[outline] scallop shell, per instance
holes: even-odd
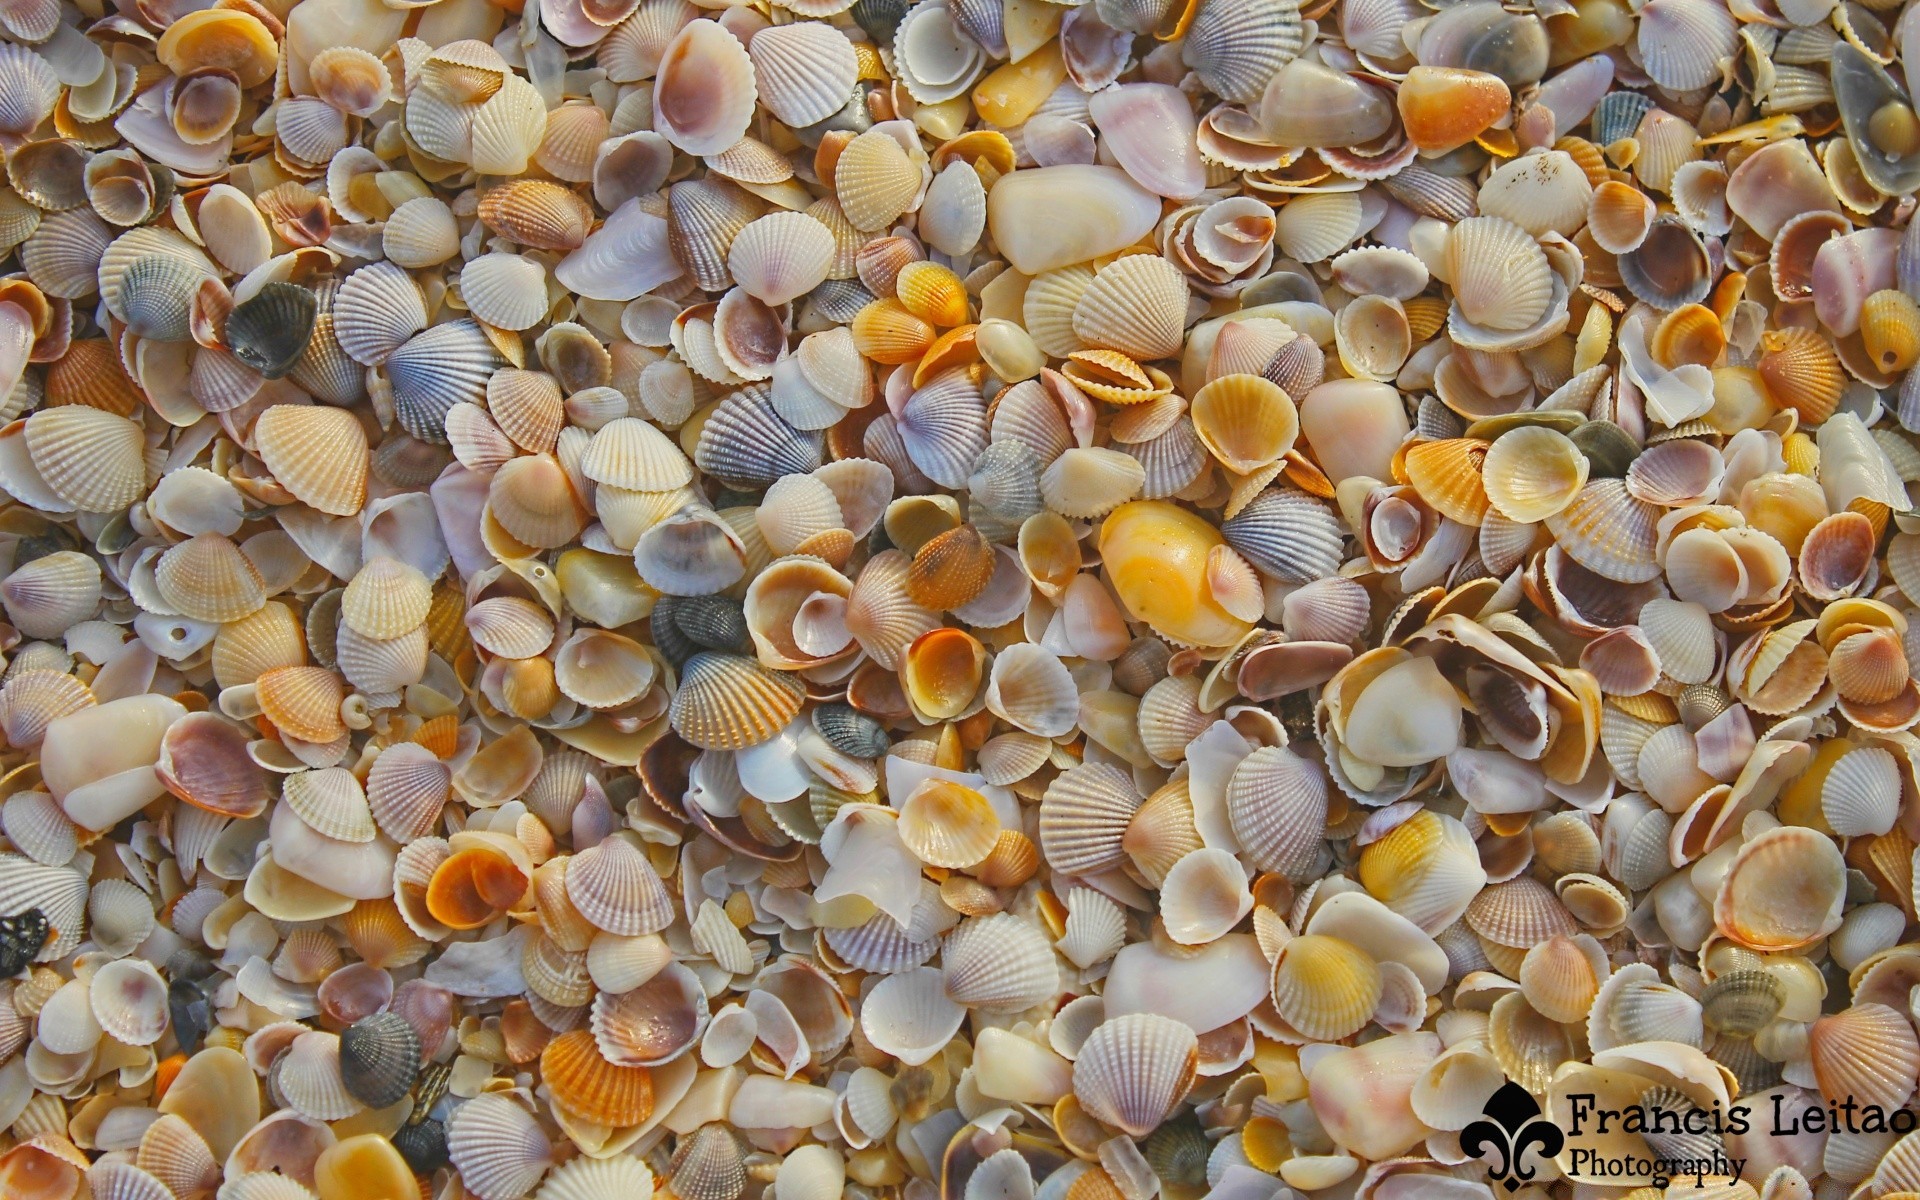
[[[1195,850],[1183,856],[1165,873],[1160,890],[1160,912],[1169,937],[1184,945],[1203,945],[1217,940],[1232,930],[1254,907],[1244,868],[1231,852],[1217,848]]]
[[[1196,1079],[1197,1042],[1192,1030],[1181,1022],[1157,1014],[1137,1013],[1111,1018],[1092,1031],[1081,1048],[1073,1069],[1074,1094],[1090,1115],[1135,1137],[1144,1137],[1160,1125],[1186,1095]]]
[[[1258,870],[1279,872],[1291,878],[1305,879],[1320,865],[1321,833],[1326,823],[1328,797],[1326,776],[1309,762],[1283,747],[1264,747],[1253,752],[1233,769],[1225,793],[1226,810],[1235,836],[1249,860]]]
[[[545,272],[539,263],[522,255],[494,253],[481,256],[466,264],[459,276],[462,297],[474,317],[492,327],[517,331],[529,328],[539,322],[547,311]]]
[[[1074,874],[1089,874],[1125,862],[1126,854],[1122,842],[1141,799],[1126,774],[1107,764],[1087,763],[1064,772],[1049,785],[1041,801],[1039,841],[1044,856],[1053,869]]]
[[[1495,216],[1472,217],[1454,226],[1446,240],[1447,268],[1453,284],[1455,308],[1469,321],[1479,327],[1503,331],[1528,329],[1546,313],[1553,297],[1553,275],[1546,256],[1528,232],[1513,223]]]
[[[882,130],[867,130],[843,147],[833,171],[835,195],[844,213],[856,229],[864,231],[882,230],[913,206],[920,195],[923,182],[921,171],[894,137]]]
[[[448,1154],[468,1190],[483,1200],[517,1200],[532,1191],[552,1164],[552,1146],[531,1115],[519,1104],[505,1095],[484,1093],[455,1107],[445,1120]]]
[[[407,432],[424,441],[446,444],[445,413],[457,403],[483,404],[489,378],[496,369],[506,365],[478,325],[470,320],[457,320],[425,329],[391,352],[384,366],[392,386],[395,415]]]
[[[353,415],[342,410],[317,406],[275,405],[260,416],[254,427],[256,447],[277,480],[292,494],[316,510],[335,515],[356,515],[365,503],[368,465],[364,432]]]
[[[761,100],[780,122],[796,128],[821,122],[846,106],[858,72],[856,55],[846,37],[824,22],[797,22],[761,31],[748,45]]]
[[[1086,345],[1115,349],[1142,362],[1174,356],[1181,346],[1189,292],[1184,276],[1166,259],[1151,255],[1129,255],[1099,270],[1078,299],[1072,318],[1074,332]]]
[[[1299,5],[1291,0],[1267,0],[1254,4],[1234,4],[1219,0],[1200,4],[1187,30],[1182,57],[1208,90],[1233,103],[1251,104],[1257,101],[1274,75],[1301,52],[1307,40]]]
[[[83,406],[70,405],[37,411],[25,421],[24,444],[34,470],[61,502],[84,512],[114,512],[140,499],[146,485],[140,428],[125,417]]]

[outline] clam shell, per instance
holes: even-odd
[[[946,995],[941,970],[922,966],[887,975],[869,994],[861,1009],[862,1030],[869,1043],[909,1065],[920,1064],[935,1056],[965,1021],[967,1010]]]
[[[472,320],[457,320],[423,330],[390,353],[384,366],[392,385],[395,414],[403,427],[417,439],[443,444],[447,441],[446,412],[459,402],[482,404],[490,375],[505,364],[483,331]]]
[[[1226,787],[1225,806],[1237,841],[1256,869],[1279,872],[1295,879],[1306,879],[1320,866],[1321,836],[1327,814],[1327,785],[1324,773],[1283,747],[1263,747],[1242,760],[1234,769]]]
[[[1074,333],[1086,344],[1117,350],[1143,362],[1173,356],[1181,346],[1188,294],[1185,278],[1167,260],[1151,255],[1133,255],[1121,258],[1097,272],[1076,303],[1072,317]]]
[[[1168,936],[1185,946],[1207,944],[1230,932],[1252,908],[1254,902],[1243,867],[1231,852],[1218,848],[1193,850],[1176,861],[1163,878],[1160,891],[1160,911]]]
[[[1108,764],[1088,763],[1063,772],[1049,785],[1041,801],[1039,844],[1047,861],[1055,870],[1076,874],[1089,874],[1123,862],[1127,854],[1121,843],[1141,799],[1124,773]]]
[[[654,127],[678,148],[695,155],[716,154],[734,145],[747,132],[756,99],[754,64],[741,43],[716,22],[691,21],[663,48],[655,80],[654,97]]]
[[[1073,1065],[1074,1093],[1090,1115],[1135,1137],[1144,1137],[1160,1125],[1183,1099],[1195,1080],[1198,1046],[1192,1030],[1181,1022],[1152,1013],[1136,1013],[1109,1019],[1090,1033]]]
[[[1018,1012],[1051,999],[1059,987],[1053,949],[1044,933],[1034,923],[1006,913],[963,921],[946,937],[942,952],[944,990],[953,1003],[992,1012]]]
[[[260,416],[254,427],[256,445],[262,458],[277,479],[291,494],[318,511],[336,515],[356,515],[365,503],[368,465],[364,430],[350,412],[318,406],[275,405]]]
[[[484,1093],[454,1108],[445,1121],[448,1154],[468,1190],[483,1200],[514,1200],[529,1193],[552,1165],[552,1148],[545,1134],[523,1107],[505,1095]]]
[[[650,1073],[645,1067],[616,1065],[603,1057],[590,1031],[578,1029],[561,1034],[548,1043],[541,1055],[541,1073],[557,1105],[582,1120],[612,1127],[635,1126],[646,1120],[653,1110],[654,1098]]]
[[[381,1108],[397,1102],[411,1090],[421,1064],[420,1037],[403,1017],[389,1012],[363,1017],[341,1033],[339,1047],[341,1078],[348,1091],[370,1108]]]
[[[1215,0],[1200,5],[1188,29],[1181,56],[1209,91],[1237,104],[1254,104],[1278,70],[1296,57],[1305,46],[1306,32],[1298,4],[1288,0],[1264,0],[1259,4],[1241,5]]]
[[[85,512],[112,512],[130,505],[144,493],[146,484],[139,428],[127,418],[84,406],[70,405],[38,411],[25,421],[24,444],[34,470],[62,503]]]
[[[784,124],[795,127],[815,124],[833,115],[846,105],[858,72],[856,56],[847,38],[829,25],[817,22],[797,22],[760,31],[748,45],[761,101]]]

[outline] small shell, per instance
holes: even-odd
[[[1142,362],[1174,356],[1181,346],[1188,294],[1185,278],[1165,259],[1151,255],[1129,255],[1100,270],[1080,297],[1073,314],[1073,330],[1087,345],[1115,349]]]
[[[1196,1079],[1197,1041],[1192,1030],[1179,1021],[1147,1012],[1108,1019],[1088,1036],[1073,1064],[1074,1093],[1090,1115],[1135,1137],[1144,1137],[1158,1127],[1184,1098]]]
[[[357,1021],[342,1032],[340,1039],[340,1067],[342,1079],[348,1091],[370,1108],[382,1108],[397,1102],[411,1090],[421,1064],[420,1037],[404,1018],[389,1012],[370,1015]]]
[[[262,459],[287,491],[318,511],[336,515],[356,515],[365,503],[368,466],[365,435],[358,421],[344,410],[318,406],[275,405],[260,416],[255,425],[255,441]]]
[[[1488,501],[1502,515],[1516,522],[1539,522],[1559,513],[1572,503],[1587,481],[1589,469],[1588,459],[1564,434],[1541,426],[1524,426],[1505,433],[1488,446],[1481,473]]]
[[[522,255],[494,253],[480,256],[464,266],[459,276],[462,297],[474,317],[493,327],[517,331],[529,328],[539,322],[547,311],[545,271],[539,263]]]
[[[845,215],[857,230],[869,231],[882,230],[911,207],[922,189],[921,171],[893,136],[877,128],[860,134],[845,146],[836,162],[833,177],[836,197]]]
[[[619,1065],[608,1061],[595,1043],[594,1033],[578,1028],[555,1037],[541,1053],[541,1072],[556,1105],[579,1119],[612,1127],[628,1127],[640,1124],[652,1113],[654,1101],[651,1074],[645,1067]]]
[[[796,128],[821,122],[846,106],[858,73],[857,59],[849,39],[826,23],[801,21],[760,31],[748,45],[761,101],[782,123]]]
[[[1287,943],[1275,963],[1272,983],[1274,1007],[1281,1017],[1302,1034],[1316,1040],[1339,1040],[1359,1030],[1371,1017],[1383,991],[1379,967],[1368,955],[1340,939],[1322,935],[1302,935]]]
[[[1226,375],[1209,382],[1194,395],[1190,409],[1194,427],[1203,444],[1231,471],[1244,475],[1277,460],[1295,445],[1300,423],[1293,401],[1278,385],[1255,375]]]
[[[1254,902],[1243,866],[1230,852],[1222,849],[1199,849],[1185,855],[1166,872],[1160,888],[1160,913],[1169,937],[1185,946],[1211,943],[1232,930],[1252,908]]]

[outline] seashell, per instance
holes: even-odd
[[[733,238],[727,254],[728,271],[742,288],[768,305],[781,305],[805,294],[824,281],[831,267],[834,251],[833,235],[818,221],[803,213],[773,213],[747,223]]]
[[[365,503],[368,465],[364,430],[348,411],[318,406],[275,405],[261,414],[254,427],[256,448],[274,476],[295,497],[318,511],[336,515],[356,515]]]
[[[1123,862],[1127,853],[1121,843],[1141,800],[1126,775],[1106,764],[1090,763],[1063,772],[1048,787],[1041,803],[1039,844],[1048,864],[1056,870],[1077,874],[1092,873]]]
[[[922,173],[896,139],[884,131],[875,129],[859,134],[842,149],[833,169],[835,196],[848,221],[859,231],[882,230],[913,206],[922,189]]]
[[[961,1006],[999,1012],[1021,1012],[1047,1000],[1058,990],[1058,979],[1053,950],[1040,928],[1021,918],[1005,913],[962,921],[946,938],[943,948],[943,985],[948,998]]]
[[[1786,329],[1762,334],[1762,344],[1766,348],[1757,365],[1769,395],[1780,405],[1793,409],[1809,422],[1823,422],[1837,406],[1844,378],[1838,369],[1838,359],[1829,343],[1811,330]]]
[[[33,469],[60,503],[85,512],[114,512],[134,502],[146,490],[138,427],[124,417],[79,405],[69,405],[38,411],[25,421],[24,445]]]
[[[1149,255],[1133,255],[1119,259],[1096,273],[1072,312],[1074,333],[1087,344],[1115,349],[1143,362],[1173,356],[1179,349],[1186,312],[1187,288],[1185,279],[1167,260]]]
[[[509,240],[531,248],[556,251],[577,249],[585,240],[593,223],[592,209],[577,193],[553,183],[534,179],[517,179],[491,189],[480,199],[479,217],[488,227]]]
[[[417,439],[442,444],[446,442],[445,414],[457,403],[483,403],[489,375],[505,364],[477,324],[470,320],[458,320],[431,327],[411,338],[388,356],[386,370],[392,386],[395,415],[403,427]]]
[[[928,1061],[944,1046],[965,1020],[967,1010],[947,997],[941,972],[935,968],[922,966],[887,975],[869,994],[861,1010],[862,1033],[874,1047],[910,1066]]]
[[[988,229],[994,241],[1015,268],[1030,276],[1111,254],[1131,245],[1153,229],[1160,219],[1160,201],[1115,167],[1069,164],[1013,172],[997,181],[988,193]],[[1066,228],[1047,228],[1046,215],[1072,211],[1076,219]]]
[[[430,750],[408,743],[399,743],[381,752],[369,769],[365,789],[372,817],[386,835],[402,843],[427,834],[435,825],[449,792],[451,777],[449,770]]]
[[[1024,643],[1010,647],[995,658],[985,699],[986,707],[1015,727],[1043,737],[1058,737],[1071,730],[1079,716],[1079,692],[1068,672],[1055,655],[1039,647]]]
[[[1657,576],[1659,568],[1653,558],[1655,508],[1631,496],[1617,479],[1594,479],[1585,485],[1566,508],[1544,521],[1562,550],[1579,564],[1605,578],[1627,583],[1645,582]]]
[[[552,1164],[552,1147],[531,1115],[512,1099],[502,1094],[484,1093],[455,1107],[445,1120],[448,1156],[468,1189],[483,1200],[504,1200],[529,1194]]]
[[[103,587],[100,567],[91,557],[73,551],[58,551],[18,564],[0,586],[0,605],[4,605],[9,620],[26,637],[58,638],[76,625],[91,618],[99,606]]]
[[[1248,887],[1246,875],[1238,860],[1224,849],[1197,849],[1183,856],[1168,869],[1161,884],[1160,911],[1169,937],[1184,945],[1208,944],[1229,932],[1253,907],[1253,897]]]
[[[1539,522],[1558,514],[1574,501],[1587,482],[1589,464],[1586,457],[1565,434],[1540,426],[1523,426],[1500,435],[1487,449],[1481,470],[1481,478],[1489,504],[1502,516],[1517,522]]]
[[[802,697],[798,685],[782,674],[765,670],[750,660],[722,654],[704,653],[693,656],[683,669],[681,687],[674,697],[670,717],[674,729],[691,743],[706,749],[736,749],[758,744],[774,736],[799,709]]]
[[[293,367],[310,342],[317,309],[316,299],[310,290],[291,283],[269,283],[256,294],[235,306],[227,318],[226,337],[234,356],[269,380],[284,377]]]
[[[376,831],[365,794],[358,780],[343,767],[301,772],[288,776],[283,786],[283,796],[288,807],[315,831],[335,840],[359,843],[372,841]]]
[[[1907,1021],[1896,1011],[1884,1005],[1869,1003],[1856,1005],[1816,1021],[1808,1033],[1809,1058],[1822,1095],[1852,1099],[1862,1104],[1903,1103],[1914,1087],[1916,1073],[1920,1073],[1920,1048]]]
[[[693,456],[695,464],[703,470],[740,482],[769,483],[783,475],[808,473],[820,466],[820,450],[817,438],[801,433],[785,423],[772,406],[765,387],[750,387],[730,395],[708,418]]]
[[[1262,871],[1275,871],[1295,879],[1307,878],[1319,865],[1321,848],[1319,832],[1325,823],[1327,807],[1326,777],[1308,762],[1283,747],[1262,747],[1240,761],[1233,771],[1226,788],[1225,804],[1233,832],[1252,865]]]
[[[1271,77],[1262,93],[1257,116],[1267,136],[1276,145],[1295,147],[1343,146],[1364,144],[1388,132],[1395,116],[1392,104],[1382,93],[1315,61],[1296,57]]]
[[[1187,29],[1182,57],[1208,90],[1235,104],[1254,104],[1278,70],[1298,56],[1307,42],[1299,5],[1280,0],[1258,5],[1242,6],[1223,3],[1202,4]]]
[[[1657,308],[1668,310],[1699,302],[1706,297],[1711,281],[1710,265],[1706,251],[1698,236],[1677,217],[1663,216],[1653,220],[1640,244],[1617,259],[1622,281],[1635,296]]]
[[[1510,331],[1528,328],[1544,314],[1552,302],[1552,274],[1545,255],[1525,229],[1498,217],[1482,216],[1459,222],[1449,233],[1446,243],[1447,266],[1453,282],[1456,310],[1476,327]]]
[[[1177,1020],[1145,1012],[1109,1018],[1088,1036],[1074,1062],[1074,1093],[1089,1114],[1136,1137],[1143,1137],[1159,1126],[1187,1094],[1195,1079],[1198,1046],[1192,1030]]]
[[[546,313],[545,271],[538,263],[522,255],[495,253],[480,256],[463,266],[459,277],[462,297],[474,317],[492,327],[517,331],[533,327]]]
[[[333,332],[343,350],[355,361],[368,366],[380,366],[390,354],[427,326],[427,315],[423,297],[411,277],[391,263],[373,263],[354,272],[343,280],[332,304]]]
[[[1339,560],[1341,537],[1336,519],[1325,505],[1303,492],[1276,487],[1262,492],[1236,516],[1221,524],[1220,531],[1225,540],[1262,571],[1284,581],[1304,583],[1331,575]]]
[[[645,983],[625,993],[602,992],[594,999],[592,1020],[593,1038],[601,1054],[613,1065],[629,1067],[653,1067],[672,1060],[693,1046],[708,1023],[707,1000],[692,972],[678,963],[668,963]]]
[[[1722,881],[1714,902],[1714,922],[1725,936],[1757,949],[1789,949],[1805,944],[1839,927],[1842,865],[1831,841],[1809,829],[1785,827],[1766,832],[1743,843]],[[1763,873],[1790,869],[1792,875],[1770,875],[1772,879],[1792,878],[1800,882],[1793,890],[1768,890],[1758,882]]]
[[[388,260],[408,269],[431,267],[447,260],[458,250],[459,231],[453,215],[445,202],[433,197],[418,197],[402,203],[389,215],[382,232],[382,246]]]
[[[797,128],[824,121],[846,105],[858,73],[857,58],[847,38],[825,23],[803,21],[760,31],[748,45],[760,99],[781,123]]]
[[[985,51],[962,28],[945,0],[923,0],[906,11],[895,30],[895,69],[908,93],[921,104],[935,104],[955,98],[971,87],[985,63]]]
[[[560,1034],[547,1044],[541,1055],[542,1076],[559,1107],[582,1120],[613,1127],[630,1127],[644,1122],[653,1110],[654,1099],[651,1075],[646,1067],[619,1065],[604,1058],[595,1043],[594,1033],[578,1029]]]
[[[382,1108],[397,1102],[410,1091],[421,1066],[420,1038],[410,1023],[396,1013],[375,1013],[358,1020],[341,1033],[339,1045],[340,1074],[345,1087],[357,1100],[371,1108]]]

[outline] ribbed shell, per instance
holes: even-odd
[[[1090,1115],[1137,1138],[1146,1136],[1161,1124],[1186,1095],[1195,1081],[1198,1057],[1196,1034],[1182,1022],[1152,1013],[1136,1013],[1107,1020],[1089,1035],[1075,1060],[1073,1071],[1074,1093]]]
[[[658,932],[673,921],[673,903],[658,875],[640,850],[623,838],[609,838],[569,859],[566,875],[566,894],[580,914],[597,928],[619,935],[630,936]]]
[[[484,404],[488,379],[495,370],[505,365],[491,342],[471,319],[462,319],[428,328],[391,353],[385,366],[393,388],[395,415],[405,429],[420,440],[446,444],[445,414],[456,403]]]
[[[1327,781],[1323,770],[1284,747],[1261,747],[1239,763],[1228,782],[1225,802],[1234,833],[1251,864],[1262,871],[1276,871],[1298,881],[1310,878],[1318,865],[1327,815]]]
[[[1106,763],[1087,763],[1062,773],[1048,787],[1041,801],[1039,827],[1040,845],[1049,865],[1057,872],[1077,875],[1095,873],[1127,861],[1121,841],[1141,800],[1128,774]]]
[[[1303,50],[1307,34],[1297,0],[1205,0],[1187,29],[1181,57],[1208,90],[1235,104],[1251,104],[1258,101],[1272,77]]]
[[[1343,525],[1326,503],[1294,488],[1274,488],[1261,493],[1233,518],[1220,525],[1226,541],[1261,570],[1285,582],[1304,583],[1335,575],[1343,555]]]
[[[945,940],[942,952],[944,983],[947,996],[963,1007],[1015,1013],[1049,1001],[1058,993],[1059,980],[1052,947],[1043,931],[1030,921],[1011,914],[1003,913],[962,922]]]

